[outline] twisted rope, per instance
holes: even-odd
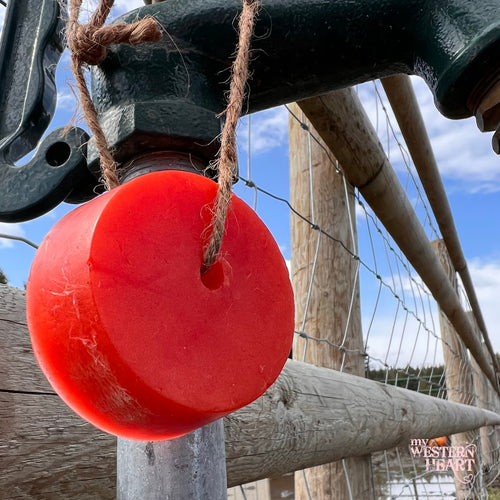
[[[81,25],[78,20],[83,0],[71,0],[67,32],[68,45],[71,52],[71,67],[74,74],[83,112],[88,125],[94,136],[95,142],[100,158],[101,170],[104,184],[108,190],[116,187],[119,183],[117,172],[117,165],[110,151],[109,146],[103,131],[99,123],[97,111],[92,101],[82,69],[83,64],[90,65],[100,64],[106,57],[108,47],[112,44],[126,43],[131,45],[135,45],[140,43],[158,41],[161,37],[161,32],[154,18],[145,18],[132,24],[121,24],[110,26],[104,26],[115,0],[100,0],[99,4],[87,24]]]
[[[99,64],[105,59],[108,45],[123,43],[134,45],[145,42],[158,41],[162,36],[155,19],[145,18],[135,23],[104,26],[115,0],[101,0],[87,24],[83,25],[78,22],[82,0],[71,0],[67,32],[68,36],[68,44],[72,54],[71,63],[85,118],[93,135],[100,158],[102,177],[107,189],[111,189],[119,185],[116,163],[111,153],[105,136],[99,123],[97,111],[92,101],[83,73],[82,64],[91,65]],[[217,259],[223,240],[226,220],[231,200],[232,186],[236,173],[237,160],[236,147],[236,126],[241,113],[249,71],[249,55],[256,14],[259,7],[259,0],[243,0],[243,7],[239,22],[239,38],[236,57],[233,64],[228,104],[221,116],[225,115],[225,122],[222,133],[219,157],[215,166],[218,172],[218,188],[213,210],[213,217],[209,227],[211,231],[209,239],[204,251],[202,272],[207,272]]]
[[[236,126],[241,114],[243,102],[245,95],[245,87],[249,73],[249,59],[251,40],[254,27],[256,14],[259,7],[259,0],[243,0],[243,9],[239,21],[239,39],[237,49],[237,54],[232,67],[232,75],[228,103],[225,110],[220,116],[225,115],[225,122],[222,133],[219,157],[216,163],[216,168],[218,172],[218,189],[214,204],[214,213],[211,223],[211,233],[208,243],[205,248],[202,269],[202,273],[207,272],[217,259],[222,243],[227,215],[230,204],[233,181],[236,175],[237,162],[236,143]]]

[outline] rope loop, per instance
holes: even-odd
[[[87,65],[98,65],[105,59],[107,52],[107,47],[113,44],[118,44],[125,43],[131,45],[136,45],[140,43],[158,41],[161,37],[161,33],[158,28],[157,22],[151,17],[147,17],[132,24],[121,24],[97,28],[89,24],[81,25],[76,25],[72,28],[71,35],[68,42],[74,56]]]
[[[216,165],[218,172],[218,189],[214,204],[214,214],[211,224],[211,235],[204,252],[202,269],[202,273],[206,272],[216,261],[220,251],[224,234],[227,215],[230,205],[233,183],[237,169],[236,128],[240,117],[245,96],[245,88],[249,74],[249,66],[250,48],[256,16],[259,6],[259,0],[243,0],[243,7],[239,22],[239,38],[236,57],[233,63],[229,95],[227,107],[221,115],[225,115],[225,121],[221,137],[221,146],[219,156]]]
[[[92,101],[82,69],[82,65],[97,65],[103,62],[107,54],[107,49],[110,45],[125,43],[132,45],[160,40],[162,34],[156,21],[150,16],[131,24],[121,24],[109,26],[104,25],[115,0],[101,0],[87,24],[79,24],[79,18],[82,0],[71,0],[67,31],[68,46],[72,54],[72,70],[74,74],[82,109],[89,128],[93,134],[95,142],[100,158],[102,180],[108,190],[116,187],[119,183],[117,171],[117,164],[114,160],[109,148],[107,140],[99,123],[97,111]]]
[[[104,25],[115,0],[101,0],[87,25],[83,25],[78,22],[82,0],[71,0],[67,33],[69,47],[72,53],[72,67],[84,114],[89,127],[94,136],[95,144],[100,156],[101,170],[104,183],[109,190],[119,185],[116,163],[113,158],[103,131],[99,123],[97,111],[92,101],[82,70],[82,64],[93,65],[99,64],[106,58],[107,48],[112,44],[125,43],[135,45],[140,43],[158,41],[161,37],[161,32],[155,20],[147,17],[135,23],[128,25],[123,24],[108,26]],[[225,121],[221,137],[221,146],[218,159],[215,166],[218,172],[218,188],[213,207],[213,217],[209,227],[210,235],[203,256],[202,273],[208,271],[218,258],[224,234],[227,215],[231,201],[233,181],[235,177],[237,166],[236,137],[236,127],[241,114],[249,72],[250,47],[259,0],[243,0],[243,7],[239,21],[239,37],[236,56],[232,66],[232,73],[227,107],[221,115],[225,115]]]

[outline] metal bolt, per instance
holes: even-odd
[[[500,80],[487,92],[479,104],[476,110],[475,115],[478,128],[483,132],[496,130],[500,123]]]
[[[493,149],[496,154],[500,155],[500,127],[499,127],[496,132],[493,136],[492,141],[492,145]]]

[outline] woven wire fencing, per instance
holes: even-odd
[[[291,226],[292,242],[283,244],[283,253],[289,262],[296,303],[296,327],[293,355],[295,359],[343,371],[438,398],[446,398],[499,412],[499,400],[479,368],[455,334],[427,287],[359,193],[348,184],[337,161],[295,104],[266,112],[267,119],[277,127],[266,134],[254,129],[257,118],[244,118],[240,126],[240,179],[235,192],[245,199],[279,237]],[[487,498],[489,488],[497,484],[500,471],[498,437],[493,427],[479,429],[428,443],[439,451],[427,454],[413,442],[407,446],[379,451],[367,457],[346,458],[337,463],[231,489],[228,498],[292,498],[312,500],[316,498],[416,498]],[[379,82],[362,85],[357,91],[419,220],[445,267],[450,267],[437,225],[410,157]],[[285,157],[278,155],[275,165],[261,166],[254,158],[251,145],[256,141],[281,141],[288,120],[290,129],[290,168],[296,172],[289,175]],[[470,310],[466,294],[454,270],[449,268],[449,277],[459,294],[464,311]],[[469,461],[456,466],[456,461],[443,458],[459,445],[464,446]],[[281,184],[273,183],[271,169],[278,169]],[[336,196],[324,197],[327,190],[334,190]],[[425,440],[437,436],[414,436]],[[294,149],[298,142],[301,148],[298,154]]]

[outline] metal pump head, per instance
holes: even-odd
[[[425,79],[434,95],[436,105],[445,116],[458,119],[476,114],[480,129],[497,130],[493,139],[494,150],[500,153],[499,94],[497,80],[500,43],[500,0],[450,0],[444,3],[440,0],[357,0],[262,0],[262,8],[257,22],[253,44],[251,91],[244,109],[249,113],[373,79],[399,73],[416,74]],[[119,163],[126,164],[133,158],[154,151],[178,151],[196,156],[206,165],[217,156],[221,123],[217,115],[225,108],[225,93],[237,36],[233,21],[241,10],[241,0],[144,0],[147,5],[123,16],[118,22],[133,22],[145,16],[154,16],[169,34],[159,41],[136,46],[116,45],[109,48],[107,58],[98,66],[92,68],[92,95],[104,131]],[[64,48],[62,33],[64,12],[60,10],[60,0],[25,0],[9,2],[0,48],[0,185],[3,191],[0,197],[0,221],[10,222],[30,219],[42,214],[62,201],[79,202],[94,197],[99,175],[99,160],[91,139],[86,153],[87,134],[75,127],[66,136],[57,131],[44,138],[30,162],[18,167],[14,163],[35,148],[50,121],[55,105],[54,69]]]

